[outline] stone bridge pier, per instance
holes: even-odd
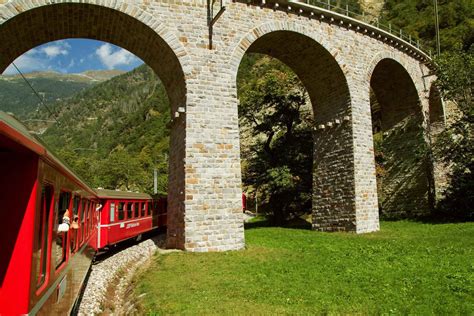
[[[224,1],[225,9],[213,24],[211,48],[206,0],[86,0],[82,1],[0,0],[0,72],[21,54],[43,43],[66,38],[87,38],[105,41],[121,46],[139,57],[155,70],[165,86],[170,100],[172,118],[169,181],[168,246],[193,251],[220,251],[241,249],[245,246],[241,201],[241,179],[237,89],[236,82],[239,65],[245,53],[263,53],[279,59],[293,69],[308,90],[314,113],[313,228],[322,231],[348,231],[362,233],[377,231],[379,227],[379,216],[372,130],[370,94],[375,91],[390,118],[401,108],[406,115],[417,112],[421,125],[428,126],[430,106],[429,93],[434,77],[427,77],[429,57],[414,46],[372,26],[326,10],[283,1],[252,2]],[[387,97],[408,94],[398,102],[388,102]],[[389,75],[394,68],[398,77],[394,78]]]

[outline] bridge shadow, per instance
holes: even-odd
[[[276,227],[290,229],[311,230],[313,226],[309,222],[303,219],[297,217],[288,221],[283,224],[277,224],[272,222],[271,219],[265,218],[257,219],[251,222],[244,223],[245,230],[261,228]]]
[[[440,210],[434,210],[433,213],[417,218],[412,221],[419,222],[425,224],[439,225],[446,224],[452,224],[465,223],[474,222],[474,217],[469,217],[464,214],[460,214],[456,212],[452,213],[448,211]]]

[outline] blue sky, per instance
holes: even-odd
[[[126,71],[132,70],[144,62],[131,53],[124,49],[114,45],[100,41],[85,39],[66,39],[47,43],[32,49],[19,57],[14,62],[19,69],[25,73],[36,71],[54,71],[64,73],[79,73],[88,70],[95,70],[118,69]],[[17,70],[11,65],[5,70],[4,74],[17,74]]]

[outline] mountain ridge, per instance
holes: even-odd
[[[0,76],[0,110],[12,113],[22,119],[27,118],[31,113],[40,109],[40,101],[36,94],[37,92],[47,105],[48,104],[66,99],[83,90],[122,74],[126,72],[119,70],[105,70],[103,71],[90,70],[76,74],[65,74],[51,71],[41,72],[33,72],[24,74],[29,83],[26,83],[20,74]],[[36,93],[28,86],[30,85],[35,89]]]
[[[28,79],[44,78],[67,79],[73,79],[91,81],[89,80],[98,81],[105,81],[122,74],[126,72],[125,71],[114,69],[110,70],[88,70],[78,73],[63,73],[55,71],[36,71],[25,73],[24,72],[23,76]],[[4,74],[0,76],[0,80],[6,80],[8,81],[13,80],[22,79],[21,74]]]

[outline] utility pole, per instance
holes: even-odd
[[[255,192],[255,204],[256,216],[258,216],[258,187]]]
[[[434,0],[435,21],[436,39],[436,41],[437,55],[440,56],[440,42],[439,25],[439,20],[438,9],[438,5],[437,0]]]
[[[154,168],[154,193],[156,196],[157,192],[157,170],[158,169]]]

